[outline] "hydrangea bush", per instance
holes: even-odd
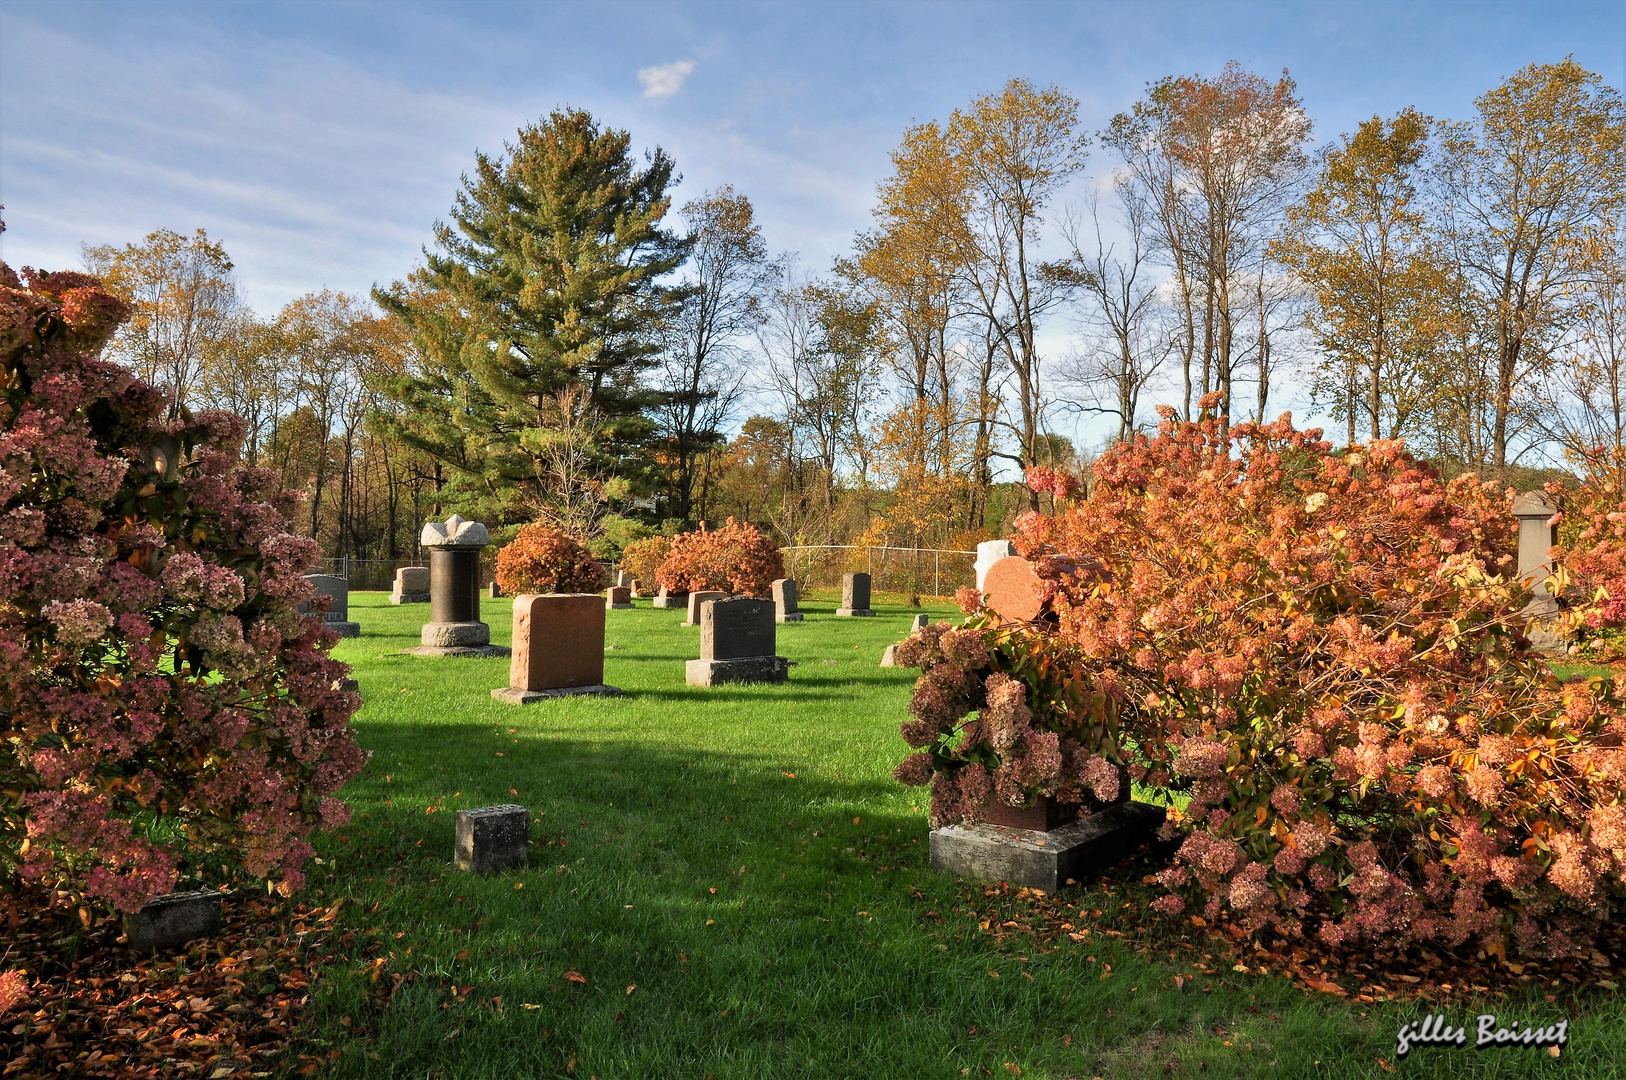
[[[1557,593],[1566,606],[1561,628],[1576,640],[1586,658],[1609,662],[1626,660],[1626,548],[1626,462],[1619,453],[1597,452],[1586,461],[1586,476],[1574,490],[1551,485],[1547,491],[1560,508]]]
[[[512,542],[500,549],[497,556],[495,576],[500,588],[506,595],[595,592],[606,587],[607,572],[586,547],[553,525],[540,522],[521,527]]]
[[[229,413],[171,414],[163,394],[97,355],[126,312],[87,274],[24,272],[25,280],[0,263],[0,704],[0,889],[34,881],[129,912],[174,887],[179,872],[202,858],[231,861],[290,892],[300,887],[312,829],[343,823],[349,812],[335,795],[366,761],[347,724],[360,699],[335,688],[348,669],[326,655],[336,637],[295,608],[315,595],[302,576],[320,554],[314,542],[288,533],[293,497],[276,493],[275,474],[236,463],[244,424]]]
[[[729,594],[765,598],[770,595],[773,581],[784,576],[782,557],[776,545],[751,524],[737,522],[731,516],[721,528],[682,534],[672,539],[671,546],[656,575],[657,583],[675,594],[704,590],[718,590]]]
[[[1272,424],[1178,423],[1166,412],[1157,436],[1117,447],[1096,463],[1089,497],[1061,503],[1055,516],[1026,515],[1018,521],[1017,548],[1052,585],[1053,622],[1009,631],[976,614],[966,625],[990,646],[988,663],[969,667],[966,681],[986,685],[1016,662],[996,644],[1003,633],[1031,663],[1056,662],[1048,683],[1070,687],[1064,706],[1080,718],[1043,723],[1060,731],[1111,715],[1117,733],[1084,750],[1116,749],[1147,794],[1172,804],[1165,830],[1181,846],[1160,880],[1169,891],[1155,905],[1169,915],[1233,920],[1246,929],[1315,934],[1331,944],[1477,942],[1492,951],[1561,956],[1585,949],[1622,894],[1626,712],[1608,679],[1560,683],[1527,645],[1520,613],[1531,595],[1515,574],[1514,527],[1506,495],[1468,476],[1447,483],[1391,441],[1342,452],[1284,420]],[[924,637],[910,648],[929,665],[915,693],[915,721],[959,725],[955,752],[1002,724],[992,692],[945,710]],[[905,764],[906,782],[955,772],[956,754]],[[972,808],[962,765],[955,794],[934,799],[934,812],[945,818]],[[983,711],[970,722],[942,718],[980,705]]]

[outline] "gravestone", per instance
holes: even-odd
[[[633,605],[631,601],[631,591],[629,587],[623,586],[614,586],[606,590],[606,609],[613,610],[631,609]]]
[[[977,557],[975,562],[976,586],[979,591],[983,589],[987,572],[998,560],[1017,555],[1015,545],[1009,540],[995,540],[979,543],[977,547]]]
[[[618,696],[621,690],[603,684],[603,663],[606,610],[605,599],[598,594],[524,594],[513,599],[513,645],[509,686],[492,690],[492,698],[509,704],[528,704],[552,698],[589,695]]]
[[[502,594],[500,585],[494,578],[489,584],[489,597],[494,599],[501,598]]]
[[[874,616],[875,612],[870,609],[871,593],[871,576],[867,573],[845,573],[843,580],[843,605],[834,612],[838,616]]]
[[[880,667],[894,667],[898,666],[897,658],[898,644],[886,646],[880,663]],[[928,616],[924,613],[918,613],[911,619],[910,630],[911,634],[925,628],[928,624]]]
[[[430,567],[413,566],[398,568],[389,602],[398,605],[403,604],[430,603]]]
[[[326,628],[335,632],[342,638],[359,637],[360,631],[359,624],[348,620],[348,579],[337,575],[311,574],[304,578],[315,587],[318,594],[331,597],[331,604],[328,611],[321,616]]]
[[[160,896],[148,901],[139,911],[124,915],[124,927],[130,947],[140,952],[168,952],[179,948],[190,941],[217,935],[223,926],[222,894],[211,889]]]
[[[987,823],[945,826],[929,832],[930,865],[935,869],[979,881],[1003,881],[1053,893],[1066,883],[1106,870],[1143,843],[1153,840],[1167,813],[1163,808],[1133,801],[1123,801],[1048,828],[1025,828]]]
[[[628,572],[618,570],[615,583],[615,587],[625,587],[630,588],[633,580],[631,576]]]
[[[985,606],[1009,622],[1026,622],[1038,619],[1046,608],[1046,584],[1036,573],[1031,563],[1017,556],[1008,556],[990,566],[984,576],[982,591]]]
[[[407,651],[419,656],[458,656],[473,657],[506,656],[510,651],[504,647],[491,645],[489,627],[480,618],[480,551],[489,544],[489,533],[483,524],[466,520],[455,514],[444,523],[432,522],[424,525],[419,544],[430,552],[431,621],[422,626],[420,647]]]
[[[789,661],[774,654],[776,649],[775,605],[770,601],[742,597],[708,600],[700,608],[701,657],[686,663],[687,685],[707,687],[729,683],[782,682],[787,681]]]
[[[700,626],[700,608],[704,603],[725,598],[727,594],[721,591],[713,590],[700,590],[688,594],[687,619],[682,625],[687,626]]]
[[[531,816],[526,808],[511,803],[459,811],[456,818],[454,849],[454,862],[460,870],[483,874],[513,866],[525,865],[528,861],[528,836]]]
[[[638,597],[642,595],[641,584],[640,579],[634,578],[630,580],[629,586],[632,597]]]
[[[772,594],[775,606],[775,619],[777,623],[799,622],[804,620],[799,608],[797,585],[793,579],[784,578],[775,580],[772,584]]]
[[[1532,586],[1533,598],[1525,609],[1527,637],[1539,652],[1549,655],[1567,653],[1568,643],[1545,627],[1544,621],[1558,614],[1559,609],[1544,581],[1555,570],[1548,551],[1558,543],[1558,527],[1547,523],[1557,510],[1542,491],[1520,493],[1514,500],[1512,512],[1519,522],[1517,568],[1519,577]]]
[[[677,592],[669,592],[665,585],[660,587],[652,603],[654,608],[687,608],[687,593]]]

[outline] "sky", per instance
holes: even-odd
[[[158,228],[207,230],[233,257],[246,301],[268,315],[293,297],[325,287],[360,294],[408,273],[479,151],[497,154],[518,129],[563,104],[586,108],[644,148],[662,146],[682,173],[679,201],[726,183],[752,198],[770,246],[819,271],[868,223],[876,183],[888,172],[888,154],[910,122],[938,119],[1013,77],[1063,86],[1079,99],[1085,128],[1098,131],[1164,74],[1213,74],[1232,59],[1267,77],[1288,69],[1323,144],[1367,118],[1413,105],[1437,117],[1468,118],[1476,97],[1525,64],[1573,57],[1617,87],[1626,73],[1626,3],[1341,2],[817,3],[329,3],[0,3],[0,201],[6,208],[0,256],[16,267],[80,268],[80,244],[129,243]],[[1103,176],[1113,163],[1098,149],[1091,164]]]

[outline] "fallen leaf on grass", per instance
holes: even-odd
[[[627,986],[626,990],[626,994],[630,995],[634,992],[637,987],[635,983]]]
[[[584,985],[588,983],[587,978],[578,972],[572,970],[564,973],[563,978],[568,981]]]
[[[528,1010],[538,1010],[542,1008],[539,1004],[525,1003],[521,1003],[521,1008]]]

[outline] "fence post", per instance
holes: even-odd
[[[940,556],[941,552],[934,552],[934,599],[940,599],[939,582],[940,584]]]

